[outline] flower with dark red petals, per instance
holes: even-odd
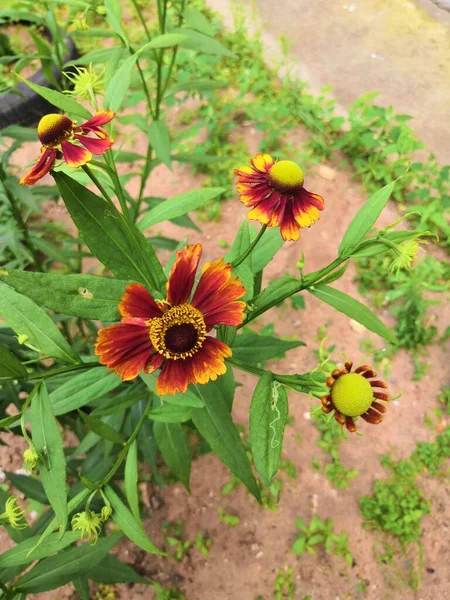
[[[355,418],[360,416],[366,421],[372,424],[379,424],[382,420],[387,407],[378,400],[389,402],[389,397],[387,393],[375,390],[376,388],[387,389],[387,384],[380,380],[376,380],[376,374],[370,365],[363,365],[358,367],[352,372],[353,362],[347,361],[344,369],[335,369],[328,378],[326,382],[331,391],[321,399],[323,412],[328,413],[334,410],[334,416],[337,422],[345,426],[349,432],[356,432]]]
[[[232,275],[232,266],[221,259],[204,265],[200,279],[193,293],[196,274],[202,251],[201,244],[195,244],[177,252],[177,257],[169,275],[166,301],[155,301],[149,292],[140,284],[128,284],[119,306],[119,311],[122,317],[120,324],[109,326],[99,331],[95,351],[100,358],[100,363],[115,371],[124,381],[136,378],[142,370],[147,374],[161,368],[155,389],[159,395],[183,393],[191,383],[203,384],[226,372],[225,360],[233,354],[228,346],[208,333],[217,325],[239,326],[244,320],[245,302],[238,300],[245,295],[245,289],[239,279]]]
[[[114,111],[107,109],[102,109],[86,122],[78,126],[66,116],[58,114],[48,114],[41,119],[38,125],[38,136],[42,144],[40,157],[36,163],[20,181],[21,184],[32,185],[46,175],[53,167],[56,160],[63,158],[68,166],[76,168],[85,164],[91,160],[93,154],[99,155],[104,153],[112,146],[113,141],[102,127],[113,119],[115,115]],[[92,134],[97,137],[88,137]]]
[[[242,166],[234,171],[237,176],[237,189],[242,203],[251,209],[247,215],[249,219],[256,220],[270,227],[279,227],[283,240],[292,241],[299,239],[301,228],[309,227],[320,217],[320,212],[324,207],[324,200],[320,195],[309,192],[303,187],[304,177],[302,169],[293,161],[283,160],[277,162],[268,154],[257,154],[250,160],[251,166]]]

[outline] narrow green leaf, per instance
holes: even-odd
[[[214,36],[214,30],[209,21],[202,12],[196,9],[192,8],[186,8],[183,15],[185,22],[189,26],[196,30],[209,36]]]
[[[261,335],[251,332],[246,332],[235,337],[233,345],[233,357],[239,360],[252,364],[280,357],[286,352],[291,349],[306,345],[301,341],[292,341],[284,340],[270,336]]]
[[[178,45],[184,41],[188,39],[188,35],[183,34],[179,33],[169,33],[167,34],[163,34],[156,36],[149,42],[144,45],[138,52],[139,54],[146,51],[148,49],[153,49],[171,47]]]
[[[177,478],[181,481],[188,491],[190,490],[191,453],[187,437],[180,423],[161,422],[155,421],[153,427],[155,438],[165,463]],[[199,411],[204,409],[195,409]]]
[[[65,174],[60,172],[54,174],[57,185],[69,211],[85,242],[92,252],[103,264],[120,278],[137,281],[152,289],[163,290],[166,279],[163,270],[153,249],[141,232],[133,225],[124,218],[122,214],[111,206],[107,205],[104,200]]]
[[[105,93],[103,104],[105,108],[109,108],[117,112],[121,107],[130,87],[132,75],[136,62],[138,58],[138,54],[134,54],[126,59],[110,80]]]
[[[21,80],[40,96],[44,98],[54,106],[67,113],[70,113],[84,119],[90,119],[91,115],[89,111],[70,96],[63,94],[59,92],[37,84],[28,79],[23,78],[19,76]]]
[[[164,121],[153,121],[149,128],[149,138],[157,158],[169,168],[171,168],[171,142],[168,128]]]
[[[73,579],[72,583],[78,596],[78,600],[90,600],[89,587],[89,581],[87,576],[84,574],[78,577]]]
[[[36,593],[55,589],[67,583],[91,569],[103,559],[108,554],[111,549],[121,538],[121,534],[114,534],[110,536],[100,538],[94,546],[86,543],[60,552],[55,556],[47,558],[40,562],[15,584],[15,591],[23,593]]]
[[[385,207],[393,191],[395,185],[395,181],[388,184],[373,194],[364,204],[354,217],[346,231],[339,247],[339,256],[349,256],[356,245],[363,239],[365,235],[374,224]]]
[[[41,482],[37,478],[31,475],[23,475],[5,471],[7,477],[14,487],[21,491],[29,499],[33,499],[42,504],[50,504]]]
[[[121,561],[114,555],[108,554],[96,567],[88,571],[85,575],[91,580],[100,583],[108,584],[125,583],[133,583],[150,584],[150,580],[140,576],[130,565]]]
[[[30,344],[44,354],[57,358],[64,362],[75,364],[81,362],[50,317],[38,306],[31,300],[20,294],[5,284],[0,284],[0,314],[8,325],[20,336],[26,336],[26,343]]]
[[[14,270],[8,271],[0,270],[0,279],[18,292],[30,298],[38,304],[61,314],[105,321],[120,321],[118,306],[125,289],[129,282],[105,277],[99,277],[90,275],[41,273],[28,271]]]
[[[57,416],[70,412],[86,405],[103,396],[117,387],[121,384],[121,378],[106,367],[99,366],[74,376],[56,389],[50,394],[50,398],[54,415]]]
[[[246,486],[259,502],[261,502],[260,493],[247,456],[245,448],[230,414],[230,407],[222,395],[218,395],[215,386],[216,382],[212,382],[197,387],[197,391],[205,404],[205,409],[192,409],[192,419],[199,432],[210,445],[212,449],[224,463]]]
[[[117,0],[104,0],[104,5],[106,12],[105,18],[107,22],[118,37],[125,41],[128,39],[123,29],[122,24],[122,18],[120,5]]]
[[[122,445],[124,441],[123,437],[113,428],[105,423],[101,419],[92,416],[86,413],[79,409],[78,412],[81,417],[90,430],[91,431],[106,440],[108,440],[114,443]]]
[[[217,40],[209,36],[189,28],[181,28],[176,31],[189,37],[180,44],[185,48],[202,52],[202,53],[220,56],[225,56],[234,57],[233,53]]]
[[[75,60],[70,61],[66,64],[76,65],[97,64],[102,63],[117,62],[122,56],[126,51],[122,46],[116,46],[118,47],[103,48],[89,52],[83,55]]]
[[[164,398],[165,403],[177,405],[184,407],[202,408],[204,406],[202,400],[195,395],[195,393],[188,388],[184,394],[176,393],[173,395],[169,395]],[[149,374],[141,373],[140,377],[151,391],[156,394],[156,384],[158,373],[153,373]]]
[[[286,391],[284,386],[274,381],[271,373],[267,372],[259,381],[253,393],[250,409],[249,424],[249,437],[256,469],[266,484],[270,486],[273,476],[278,472],[280,456],[283,446],[284,431],[288,414],[288,403]]]
[[[129,448],[125,465],[124,485],[125,493],[129,506],[134,517],[138,522],[140,519],[138,489],[138,463],[137,442],[135,439]]]
[[[40,463],[40,476],[47,497],[54,511],[61,534],[66,530],[68,514],[66,480],[66,462],[63,445],[63,440],[57,422],[52,411],[52,407],[45,383],[41,381],[37,383],[32,393],[34,394],[31,403],[30,418],[33,441],[37,450],[45,458],[45,464]]]
[[[131,512],[125,505],[119,497],[109,485],[105,490],[107,497],[111,504],[113,511],[112,519],[128,538],[145,551],[152,554],[165,555],[165,553],[159,550],[148,537],[140,521],[136,520]]]
[[[254,308],[251,312],[248,320],[252,320],[267,310],[267,306],[272,306],[274,301],[280,296],[287,293],[292,294],[296,292],[301,285],[301,281],[287,274],[282,277],[271,281],[270,283],[253,302]]]
[[[9,550],[0,555],[0,568],[7,568],[22,565],[29,564],[34,561],[43,559],[53,554],[62,550],[71,544],[80,539],[80,532],[68,531],[61,537],[59,533],[50,534],[46,539],[46,543],[33,550],[39,540],[40,536],[34,536],[18,544]]]
[[[6,345],[0,343],[0,377],[6,377],[12,379],[27,379],[28,376],[27,371],[20,361],[9,349]]]
[[[165,423],[179,423],[187,421],[191,418],[191,408],[188,406],[184,406],[166,403],[152,410],[148,413],[149,418],[155,421],[159,421]]]
[[[169,199],[144,214],[138,225],[141,230],[173,218],[181,216],[202,206],[212,199],[218,196],[226,190],[223,188],[202,188],[180,194]]]
[[[283,245],[284,241],[278,228],[268,228],[252,253],[252,269],[254,274],[258,273],[266,267]],[[253,225],[250,229],[251,242],[256,238],[258,231]]]
[[[397,341],[393,333],[365,306],[355,299],[340,291],[325,285],[307,289],[310,293],[331,306],[340,312],[355,320],[371,331],[375,333],[386,340],[395,344]]]

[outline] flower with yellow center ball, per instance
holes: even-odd
[[[235,170],[237,177],[237,189],[242,203],[251,209],[247,215],[249,219],[256,220],[270,227],[279,227],[283,240],[292,241],[299,239],[301,228],[310,227],[319,217],[324,207],[324,200],[320,195],[309,192],[303,187],[304,181],[304,174],[299,165],[289,160],[281,160],[277,162],[268,154],[257,154],[250,160],[251,166],[244,165]]]
[[[74,531],[80,531],[82,534],[82,538],[92,542],[93,546],[97,541],[102,528],[103,521],[100,514],[87,510],[76,514],[72,518],[71,524]]]
[[[370,365],[363,365],[357,368],[352,372],[353,362],[347,361],[344,369],[335,369],[327,380],[327,384],[331,391],[321,399],[323,412],[330,413],[333,409],[336,421],[346,427],[349,432],[356,432],[355,418],[360,416],[366,421],[372,424],[377,424],[381,422],[386,411],[386,407],[376,400],[389,401],[389,396],[383,392],[375,391],[374,388],[387,388],[387,384],[380,380],[376,380],[376,374]]]
[[[111,121],[115,115],[114,111],[107,109],[102,109],[87,121],[79,125],[64,115],[56,114],[50,114],[43,116],[38,125],[37,131],[39,139],[42,145],[41,150],[41,155],[34,166],[22,178],[19,183],[23,185],[33,185],[51,171],[57,159],[63,158],[67,165],[74,168],[84,165],[91,160],[93,154],[98,155],[105,153],[112,145],[113,141],[102,126]],[[96,137],[87,137],[92,134]]]
[[[23,518],[25,511],[20,508],[17,503],[17,497],[13,495],[9,497],[5,503],[5,508],[4,512],[0,516],[0,524],[12,526],[11,527],[18,530],[27,528],[28,524]]]

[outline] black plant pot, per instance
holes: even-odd
[[[36,126],[40,119],[46,114],[55,112],[55,107],[42,97],[35,92],[23,82],[17,85],[13,91],[0,94],[0,130],[10,125],[32,126]],[[64,63],[79,58],[80,55],[72,39],[67,37],[67,52],[63,59]],[[32,82],[50,89],[54,89],[54,86],[48,82],[41,69],[28,79]],[[53,74],[56,81],[60,83],[63,76],[62,72],[56,67],[54,67]],[[45,29],[45,34],[51,43],[52,39],[50,31]],[[16,23],[27,25],[35,24],[25,21],[16,21]],[[69,66],[64,72],[69,72],[74,71]]]

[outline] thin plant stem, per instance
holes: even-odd
[[[144,17],[140,8],[136,0],[131,0],[139,19],[140,20],[146,34],[148,40],[151,41],[151,37],[149,29],[147,27]]]
[[[257,245],[261,239],[267,229],[267,225],[263,224],[257,236],[244,253],[234,261],[231,263],[234,268],[240,265],[251,253]]]
[[[103,196],[104,198],[107,202],[115,207],[113,202],[111,198],[106,190],[87,164],[86,164],[81,167],[96,186]]]

